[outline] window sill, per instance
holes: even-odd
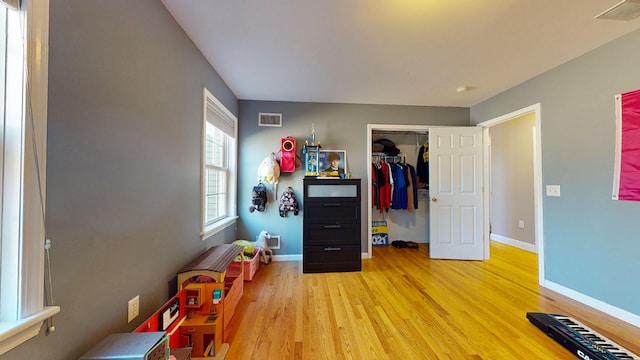
[[[60,307],[56,306],[48,306],[41,311],[35,314],[20,320],[12,321],[0,322],[0,355],[5,353],[35,336],[39,333],[42,326],[42,322],[60,312]]]
[[[228,227],[235,224],[239,216],[231,216],[217,222],[208,226],[202,234],[201,232],[202,241],[203,241],[223,230]]]

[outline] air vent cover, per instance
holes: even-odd
[[[623,20],[627,21],[632,20],[639,16],[640,16],[640,0],[624,0],[607,10],[600,14],[595,17],[596,19]]]
[[[258,120],[258,126],[281,127],[282,127],[282,114],[280,113],[259,113]]]
[[[280,249],[280,236],[278,235],[270,235],[272,236],[268,239],[267,240],[267,246],[272,249]]]

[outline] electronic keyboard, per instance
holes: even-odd
[[[578,357],[584,360],[620,360],[625,359],[640,360],[640,356],[633,353],[574,319],[564,315],[532,312],[528,312],[526,315],[529,321]]]

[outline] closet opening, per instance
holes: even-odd
[[[395,240],[409,241],[421,244],[429,243],[429,226],[428,153],[429,127],[418,125],[370,125],[368,127],[368,183],[368,221],[364,223],[368,229],[368,258],[372,255],[374,225],[386,225],[388,247]],[[375,244],[381,244],[380,240],[377,235]],[[385,197],[385,193],[391,193],[391,199]],[[391,187],[391,191],[387,192],[387,186]]]

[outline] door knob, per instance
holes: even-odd
[[[430,200],[433,202],[437,202],[439,200],[435,197],[434,197]]]

